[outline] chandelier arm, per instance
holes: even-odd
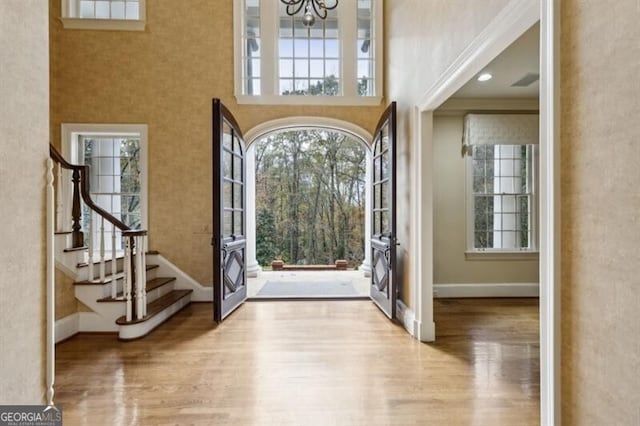
[[[299,13],[305,4],[309,0],[281,0],[282,3],[286,5],[286,11],[287,15],[292,16],[293,16]]]
[[[315,12],[317,16],[324,20],[325,19],[327,18],[327,10],[322,0],[318,1],[319,0],[311,0],[312,5]]]
[[[309,5],[310,3],[316,15],[323,20],[327,18],[328,11],[334,9],[338,6],[339,0],[332,0],[336,2],[329,6],[327,4],[325,0],[280,0],[286,7],[286,11],[287,15],[292,16],[297,15],[305,6],[305,11],[310,10]]]
[[[339,0],[335,0],[335,4],[332,6],[327,6],[326,2],[322,0],[319,0],[319,2],[324,9],[327,10],[331,10],[335,9],[338,5]]]

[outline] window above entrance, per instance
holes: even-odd
[[[145,0],[62,0],[62,21],[65,28],[70,29],[111,30],[120,30],[143,31],[145,28]]]
[[[235,24],[234,30],[235,44],[235,92],[239,103],[270,104],[378,105],[382,96],[382,0],[341,1],[336,9],[329,10],[326,19],[317,19],[311,27],[304,26],[302,12],[292,17],[286,13],[286,6],[279,0],[235,0],[234,6]]]

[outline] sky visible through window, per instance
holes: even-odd
[[[279,95],[301,95],[340,96],[345,94],[343,84],[346,78],[355,80],[348,85],[355,88],[348,91],[361,96],[375,96],[374,75],[372,0],[358,0],[353,16],[356,31],[352,35],[339,24],[339,9],[328,10],[326,19],[317,19],[313,26],[307,28],[303,23],[302,14],[287,16],[285,4],[280,3],[277,14],[277,33],[270,33],[269,28],[261,28],[261,14],[266,6],[257,0],[246,0],[245,5],[244,63],[245,83],[244,93],[251,95],[263,95],[264,86],[262,79],[265,65],[270,67],[271,59],[263,55],[263,42],[273,34],[277,56],[274,61],[275,93]],[[346,44],[356,47],[351,52],[352,57],[344,57]]]

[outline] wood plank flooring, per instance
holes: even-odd
[[[56,403],[63,405],[64,425],[304,425],[448,425],[539,425],[539,372],[538,299],[461,299],[435,301],[438,342],[429,345],[415,341],[398,325],[391,323],[368,301],[298,302],[257,302],[245,304],[219,327],[212,323],[211,304],[192,304],[143,340],[119,343],[114,335],[79,335],[57,346]]]

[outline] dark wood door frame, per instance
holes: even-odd
[[[371,224],[372,228],[371,241],[371,248],[372,270],[370,288],[370,297],[374,302],[391,320],[396,317],[397,282],[396,253],[397,240],[396,220],[396,103],[392,102],[382,115],[375,131],[372,142],[373,171],[371,179],[372,191]]]
[[[247,297],[247,280],[246,267],[247,263],[246,246],[246,147],[239,126],[230,111],[217,99],[212,100],[212,155],[213,235],[212,239],[214,276],[214,320],[219,323],[243,303]]]

